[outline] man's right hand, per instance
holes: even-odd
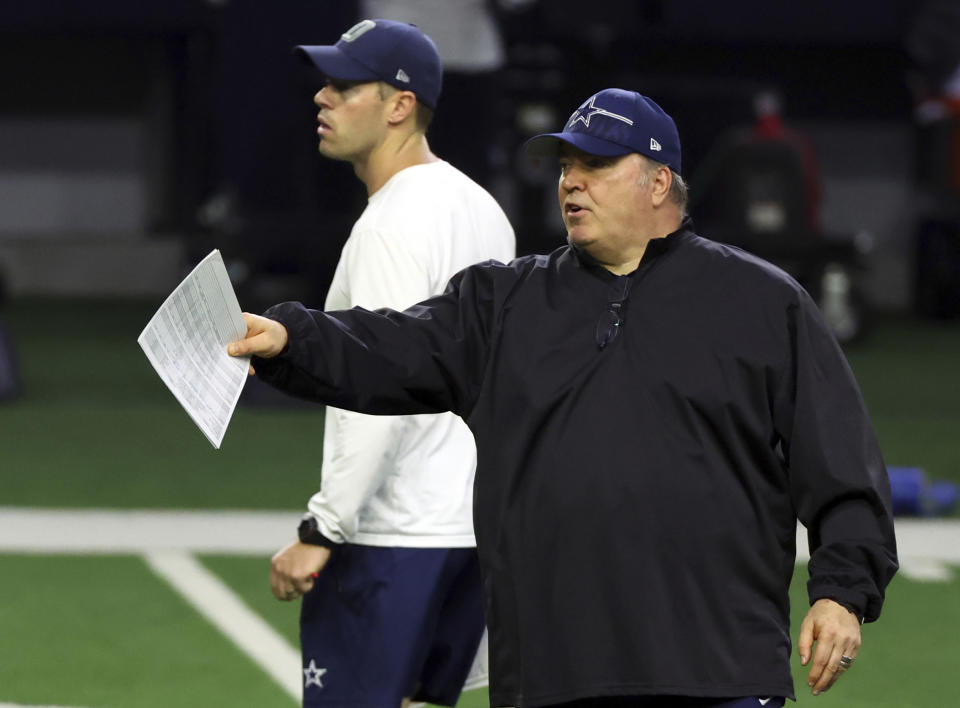
[[[244,312],[243,315],[247,328],[245,337],[228,345],[228,354],[236,357],[253,355],[265,358],[271,358],[281,353],[287,345],[288,335],[286,328],[278,322],[264,317]],[[254,373],[252,366],[250,374]]]
[[[329,548],[295,541],[277,552],[271,560],[270,583],[273,593],[278,600],[288,601],[296,599],[312,589],[314,582],[314,574],[321,572],[329,560],[331,553]]]

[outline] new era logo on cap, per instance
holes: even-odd
[[[294,49],[307,56],[320,71],[330,78],[346,81],[372,81],[381,80],[399,89],[412,91],[420,102],[434,109],[441,90],[442,70],[439,55],[433,41],[414,25],[387,20],[367,20],[358,23],[344,33],[336,44],[331,46],[299,46]]]
[[[591,154],[605,156],[618,156],[635,152],[668,166],[677,173],[681,174],[681,150],[678,132],[673,119],[654,101],[636,92],[619,89],[605,89],[588,98],[571,116],[562,132],[538,135],[527,141],[528,151],[537,154],[556,154],[557,141],[563,141]]]

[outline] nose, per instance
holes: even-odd
[[[327,88],[328,87],[324,86],[316,93],[313,100],[315,104],[320,108],[329,108],[331,105],[329,99],[325,93]]]
[[[560,189],[566,192],[571,192],[583,188],[583,173],[574,165],[568,165],[561,173],[559,183]]]

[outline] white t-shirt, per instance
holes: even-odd
[[[472,434],[460,418],[452,413],[409,416],[370,416],[328,407],[326,414],[321,490],[310,499],[308,509],[318,520],[321,532],[332,540],[377,546],[412,547],[474,547],[472,497],[476,452]],[[327,310],[388,307],[401,310],[444,291],[451,276],[468,265],[490,259],[507,262],[515,256],[515,237],[507,217],[489,193],[445,161],[412,166],[397,173],[371,197],[344,247],[324,306]]]

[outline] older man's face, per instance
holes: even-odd
[[[569,244],[587,252],[595,259],[604,265],[621,263],[634,258],[637,251],[641,253],[650,235],[648,231],[652,213],[648,175],[648,163],[637,153],[616,157],[595,156],[563,143],[559,153],[560,175],[558,187],[558,196]]]

